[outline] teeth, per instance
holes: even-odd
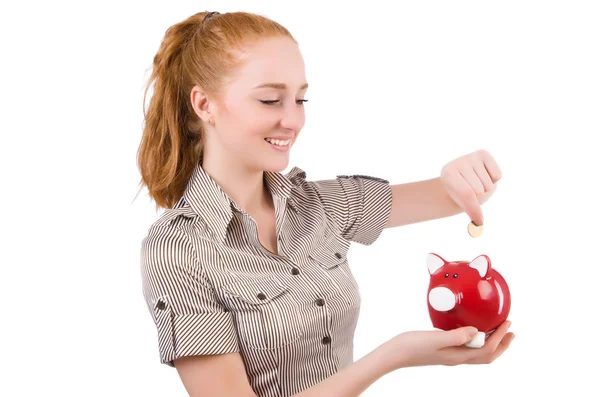
[[[265,140],[272,144],[279,146],[287,146],[290,142],[292,140],[276,140],[278,139],[265,138]]]

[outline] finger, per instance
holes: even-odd
[[[467,181],[471,188],[475,193],[478,196],[482,195],[485,191],[484,185],[479,177],[475,171],[473,167],[470,167],[459,171],[460,173],[465,180]]]
[[[483,225],[483,213],[475,191],[467,178],[471,179],[475,178],[478,180],[472,169],[471,173],[461,172],[462,178],[457,178],[456,182],[457,186],[458,194],[461,200],[463,208],[472,221],[478,226]],[[480,182],[480,189],[482,192],[483,188]]]
[[[505,352],[511,344],[515,337],[514,333],[508,333],[504,335],[504,336],[498,346],[490,353],[485,354],[465,361],[465,364],[489,364],[493,362]]]
[[[483,151],[482,159],[485,167],[493,182],[495,183],[502,178],[502,174],[501,170],[492,155],[485,151]]]
[[[489,361],[494,361],[504,353],[508,348],[511,344],[515,337],[515,333],[507,333],[502,339],[502,340],[496,349],[495,349],[490,358],[491,360]]]
[[[472,348],[463,346],[446,349],[448,354],[452,361],[458,361],[463,362],[477,360],[490,356],[498,347],[511,324],[511,321],[504,321],[488,338],[482,348]],[[471,341],[472,337],[467,339],[464,343]]]
[[[512,323],[508,320],[503,323],[495,330],[492,333],[487,339],[483,348],[491,351],[495,350],[506,334]]]
[[[479,164],[474,166],[474,170],[477,176],[481,182],[484,188],[485,192],[490,192],[494,190],[495,188],[494,182],[492,181],[491,177],[483,164]]]

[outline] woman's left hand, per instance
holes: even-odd
[[[475,225],[479,226],[483,225],[483,216],[481,205],[486,202],[496,189],[496,183],[502,178],[502,173],[495,160],[490,153],[484,150],[481,150],[465,155],[454,160],[444,166],[441,172],[441,181],[448,194],[461,209],[466,212]]]

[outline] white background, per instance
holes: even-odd
[[[430,329],[425,297],[429,277],[425,265],[426,253],[435,252],[450,260],[468,260],[484,252],[509,283],[513,302],[511,317],[516,338],[508,352],[491,365],[401,369],[378,380],[363,396],[500,396],[555,392],[577,396],[597,396],[598,342],[599,213],[597,139],[600,128],[600,12],[596,1],[489,1],[339,2],[216,1],[172,2],[4,2],[0,9],[1,173],[1,346],[0,396],[186,396],[176,370],[159,364],[156,331],[142,299],[139,268],[139,242],[159,215],[143,190],[137,197],[139,177],[135,158],[142,131],[142,89],[160,40],[169,26],[199,11],[251,11],[270,17],[285,25],[299,41],[307,66],[307,122],[289,163],[305,170],[309,179],[331,178],[338,174],[370,174],[401,183],[436,177],[446,162],[480,148],[490,150],[504,173],[496,193],[484,207],[486,225],[483,237],[474,240],[466,234],[466,214],[386,231],[372,247],[353,246],[349,260],[362,289],[363,307],[355,338],[355,359],[404,330]]]

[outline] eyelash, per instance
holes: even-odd
[[[260,102],[266,105],[271,105],[275,103],[280,102],[279,100],[260,100]],[[308,100],[307,99],[303,99],[301,100],[297,100],[297,102],[301,102],[298,104],[304,106],[302,105],[306,102],[308,102]]]

